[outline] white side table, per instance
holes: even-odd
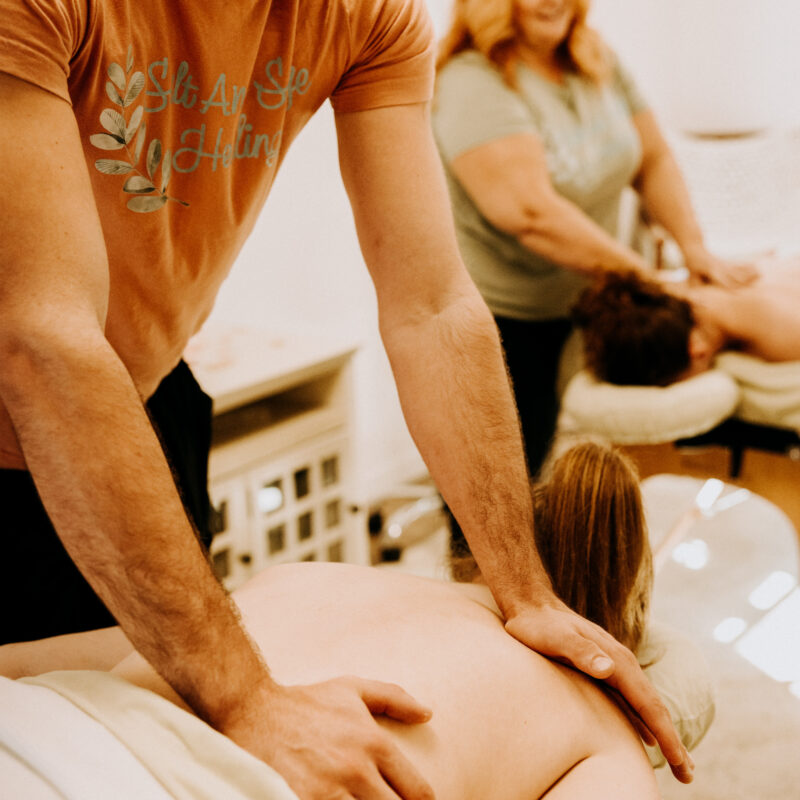
[[[352,389],[351,360],[356,348],[301,334],[291,336],[247,327],[214,327],[202,330],[192,341],[185,355],[203,389],[212,397],[214,405],[213,436],[209,467],[215,534],[210,551],[215,571],[230,590],[268,564],[304,560],[368,561],[368,537],[365,525],[349,511],[352,492],[351,440],[352,436]]]

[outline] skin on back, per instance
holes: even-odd
[[[772,362],[800,360],[800,262],[765,264],[760,279],[736,290],[702,285],[689,291],[689,298],[698,317],[705,315],[723,330],[729,341],[743,352]]]
[[[434,710],[428,724],[411,726],[381,718],[379,722],[391,732],[402,751],[430,782],[438,800],[514,800],[586,798],[658,798],[653,773],[637,735],[614,704],[590,680],[529,650],[506,633],[489,591],[485,586],[449,583],[351,565],[303,563],[267,568],[234,594],[249,632],[263,651],[277,682],[302,685],[345,674],[397,683]],[[115,671],[134,682],[176,699],[137,654],[123,661]]]

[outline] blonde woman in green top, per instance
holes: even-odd
[[[433,118],[434,131],[447,174],[462,256],[499,326],[519,408],[531,472],[536,474],[546,454],[558,415],[556,376],[561,349],[570,331],[569,310],[592,276],[610,270],[646,270],[642,256],[615,239],[622,190],[632,186],[640,195],[645,213],[673,235],[692,274],[702,281],[731,286],[749,282],[756,274],[752,265],[728,263],[707,251],[683,178],[654,117],[631,80],[598,34],[585,25],[589,0],[456,0],[454,20],[440,50]]]

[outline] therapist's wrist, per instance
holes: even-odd
[[[217,707],[214,719],[207,720],[214,728],[229,736],[237,730],[246,730],[262,724],[256,719],[264,714],[265,710],[280,705],[280,699],[285,692],[285,688],[270,678],[269,673],[265,671],[265,678],[260,678],[256,683],[240,686],[235,694],[231,694],[225,698],[225,702]]]
[[[702,240],[700,241],[695,241],[682,245],[681,249],[684,259],[684,263],[688,270],[692,272],[702,269],[709,258],[714,258]]]
[[[195,713],[210,725],[221,732],[247,724],[243,719],[254,706],[280,694],[282,687],[273,680],[266,665],[253,647],[243,647],[235,656],[222,659],[221,663],[206,662],[204,680],[195,684],[190,692],[179,692]]]
[[[560,606],[561,602],[556,595],[547,574],[542,569],[542,574],[533,576],[525,584],[512,587],[505,587],[503,592],[493,590],[493,594],[504,619],[509,620],[531,609],[540,609]]]

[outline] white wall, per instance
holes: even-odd
[[[594,0],[590,18],[632,70],[665,124],[671,127],[704,132],[732,132],[770,126],[800,124],[800,50],[797,46],[797,32],[800,28],[800,4],[792,0]]]
[[[683,172],[708,246],[718,254],[736,257],[770,250],[795,254],[800,247],[800,50],[796,43],[800,25],[800,2],[785,0],[594,0],[591,20],[612,45],[635,76],[667,134]],[[730,139],[696,138],[696,134],[734,134]]]

